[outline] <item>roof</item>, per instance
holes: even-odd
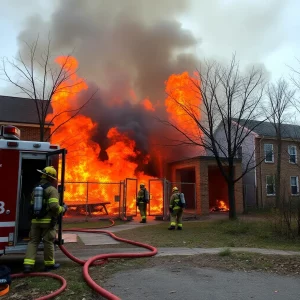
[[[18,97],[4,96],[0,96],[0,122],[14,123],[35,124],[39,124],[38,116],[37,114],[35,101],[31,99]],[[48,110],[48,114],[52,112],[51,104]],[[43,101],[42,99],[37,101]]]
[[[255,133],[260,136],[269,137],[276,137],[276,133],[275,128],[273,123],[254,120],[247,120],[241,119],[239,123],[241,125]],[[282,138],[291,139],[300,139],[300,126],[298,125],[286,124],[281,124],[281,134]],[[237,119],[231,119],[236,122],[239,120]]]

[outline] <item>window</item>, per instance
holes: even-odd
[[[264,144],[265,161],[266,162],[272,162],[273,164],[274,160],[273,145],[274,144]]]
[[[291,176],[290,179],[291,191],[291,195],[298,195],[299,193],[299,187],[298,176]]]
[[[296,146],[288,146],[289,160],[290,163],[296,164],[297,160],[297,151]]]
[[[273,175],[267,175],[266,178],[266,191],[268,196],[275,195],[275,176]]]

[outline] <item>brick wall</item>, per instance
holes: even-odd
[[[210,210],[209,203],[208,176],[208,166],[216,166],[217,164],[214,158],[199,157],[195,157],[195,158],[177,162],[175,162],[169,165],[169,176],[168,180],[175,182],[180,182],[180,174],[179,170],[187,168],[194,168],[195,170],[196,199],[196,213],[200,215],[204,215],[209,214]],[[235,184],[236,209],[237,213],[243,213],[243,197],[242,182],[241,180]],[[237,162],[235,172],[236,176],[240,176],[242,169],[241,162]]]
[[[20,129],[21,133],[21,140],[32,141],[39,141],[40,139],[40,131],[39,127],[37,127],[21,126],[17,125],[16,127],[17,127]],[[47,128],[45,134],[45,138],[49,137],[50,133],[50,128]]]
[[[200,160],[200,173],[201,201],[201,213],[204,214],[208,214],[210,209],[209,204],[209,200],[208,177],[208,168],[211,166],[217,166],[217,163],[215,159],[206,159],[206,158]],[[235,198],[236,212],[239,214],[243,212],[243,191],[242,180],[239,180],[235,185]],[[235,178],[239,177],[242,173],[242,166],[240,161],[239,161],[235,163]]]
[[[266,190],[266,175],[276,175],[278,146],[275,139],[257,138],[255,144],[256,142],[256,160],[258,165],[256,169],[257,187],[258,205],[261,207],[269,206],[275,204],[275,196],[268,196]],[[282,143],[281,175],[281,191],[283,196],[287,197],[291,196],[290,179],[291,176],[298,176],[300,181],[300,166],[298,163],[294,164],[289,162],[288,145],[295,145],[297,150],[297,159],[299,162],[299,153],[300,155],[299,143],[295,143],[294,141],[284,140]],[[264,162],[264,144],[273,144],[274,156],[274,162]]]
[[[194,159],[190,159],[183,161],[176,162],[171,164],[169,170],[168,175],[169,173],[169,178],[166,178],[173,182],[179,182],[181,181],[179,169],[191,168],[195,168],[195,177],[196,197],[196,212],[197,214],[201,214],[201,203],[200,196],[201,198],[200,185],[200,163],[199,158],[192,158]]]

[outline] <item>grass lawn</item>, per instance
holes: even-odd
[[[281,236],[276,236],[272,230],[271,223],[266,221],[242,220],[233,221],[225,220],[219,220],[217,221],[188,221],[184,222],[184,226],[182,231],[171,231],[167,230],[169,223],[147,226],[130,230],[122,231],[115,233],[120,237],[150,244],[156,247],[199,247],[203,248],[220,247],[240,247],[263,248],[300,251],[300,239],[289,240]]]

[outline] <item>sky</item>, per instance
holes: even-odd
[[[207,58],[212,58],[224,61],[229,59],[234,52],[242,66],[253,65],[262,65],[270,75],[271,80],[275,80],[282,76],[288,77],[290,73],[289,66],[300,68],[295,58],[300,58],[300,40],[299,36],[300,24],[300,19],[297,14],[300,10],[300,1],[294,0],[266,0],[262,1],[254,0],[184,0],[180,1],[158,0],[153,0],[151,5],[145,5],[143,13],[149,22],[154,21],[161,10],[167,18],[169,13],[174,18],[180,22],[182,27],[189,30],[197,41],[182,51],[188,51],[200,59]],[[0,20],[1,40],[0,57],[12,58],[18,52],[20,45],[20,37],[25,37],[28,32],[36,33],[40,30],[45,33],[52,26],[48,27],[47,22],[52,22],[53,28],[53,13],[59,14],[59,10],[66,10],[66,6],[62,5],[60,0],[49,1],[45,0],[10,0],[1,2]],[[7,83],[0,81],[0,94],[9,94],[13,92],[7,88]],[[67,9],[75,11],[79,0],[65,0],[71,4]],[[108,2],[113,3],[118,0],[102,0],[97,3],[102,3],[109,10]],[[34,25],[27,20],[38,17],[41,21]],[[141,0],[122,0],[132,4],[144,2]],[[42,29],[37,24],[44,25]],[[162,18],[162,14],[156,18]],[[150,17],[148,11],[152,13]]]

